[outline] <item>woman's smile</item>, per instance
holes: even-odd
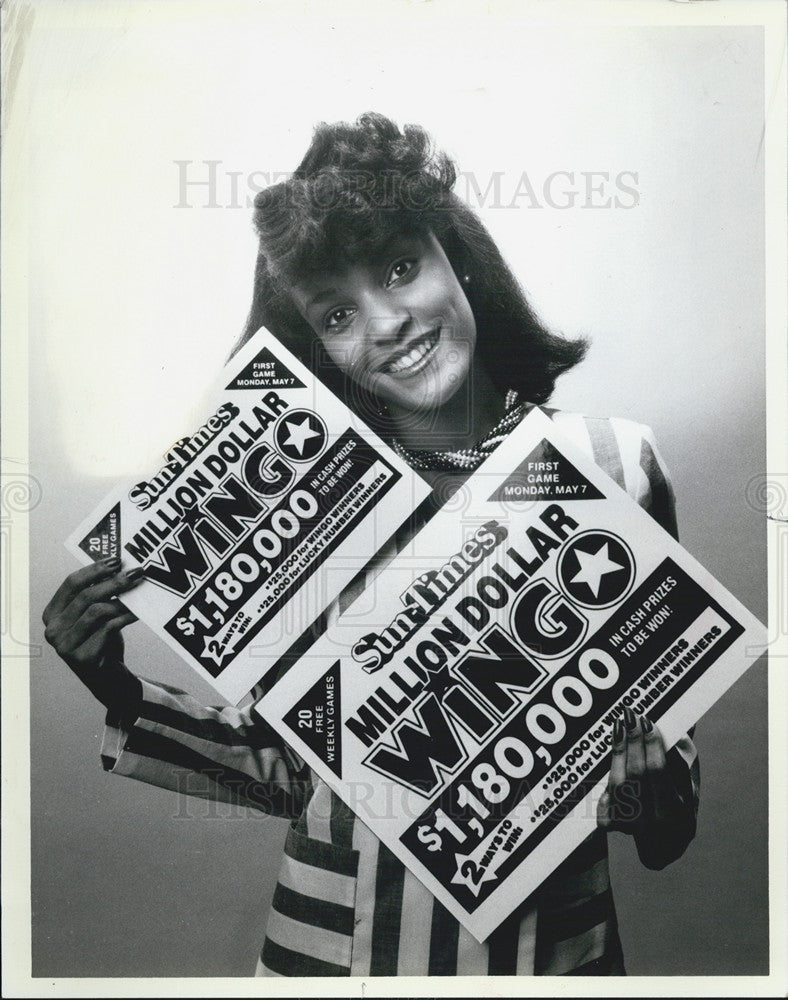
[[[409,378],[419,373],[429,365],[435,356],[436,348],[440,339],[441,331],[439,327],[416,337],[401,349],[395,352],[379,369],[382,373],[399,378]]]

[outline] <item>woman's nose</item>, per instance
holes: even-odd
[[[393,309],[389,308],[376,314],[371,314],[368,323],[369,337],[376,343],[396,342],[404,338],[412,329],[413,319],[410,311],[405,308]]]

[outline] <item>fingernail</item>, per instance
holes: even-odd
[[[129,583],[136,582],[144,576],[145,571],[143,567],[136,567],[126,572],[125,577],[125,582]]]
[[[653,724],[648,717],[643,716],[642,721],[643,729],[645,733],[649,733],[654,729]]]
[[[623,726],[620,718],[617,718],[614,723],[613,732],[613,742],[615,743],[620,742],[623,736]]]
[[[627,732],[632,733],[637,726],[637,718],[632,710],[626,707],[624,708],[624,716]]]
[[[105,557],[100,560],[100,563],[108,568],[118,565],[119,566],[121,561],[120,556],[117,555]]]

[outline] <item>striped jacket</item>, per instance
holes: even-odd
[[[606,836],[597,830],[482,944],[476,941],[304,762],[250,709],[204,707],[189,696],[161,684],[142,681],[143,698],[135,719],[107,724],[102,749],[104,769],[178,791],[238,803],[292,819],[257,970],[260,975],[351,975],[624,974],[624,970],[609,877]],[[672,534],[677,534],[672,489],[649,428],[631,422],[546,410],[558,426]],[[699,785],[697,755],[690,737],[685,737],[668,753],[670,767],[694,806],[686,839],[693,835]],[[346,590],[326,615],[329,624],[391,559],[406,539],[399,537]]]

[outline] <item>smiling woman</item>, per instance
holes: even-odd
[[[119,613],[115,598],[140,582],[111,560],[79,571],[62,584],[44,612],[47,639],[108,710],[102,757],[106,770],[182,791],[193,774],[199,794],[288,817],[292,820],[257,971],[269,975],[623,974],[624,968],[609,880],[606,831],[619,830],[633,836],[640,858],[648,868],[661,868],[681,855],[694,834],[698,789],[696,752],[688,736],[666,753],[659,729],[627,709],[615,725],[610,785],[600,804],[597,829],[485,942],[477,942],[265,722],[250,710],[207,708],[183,692],[138,678],[125,666],[120,630],[132,619]],[[434,152],[425,130],[369,113],[350,124],[320,125],[302,163],[290,179],[258,194],[254,216],[260,239],[252,309],[240,344],[263,325],[276,334],[392,443],[436,487],[434,498],[348,587],[320,624],[324,627],[344,611],[371,579],[433,514],[445,488],[454,489],[535,405],[547,402],[558,376],[583,358],[586,344],[552,335],[536,320],[516,280],[481,222],[452,192],[457,173],[446,156]],[[675,532],[672,493],[649,430],[640,425],[545,411],[669,531]],[[293,431],[299,453],[311,430],[305,425]],[[315,638],[312,630],[301,639],[304,653]]]

